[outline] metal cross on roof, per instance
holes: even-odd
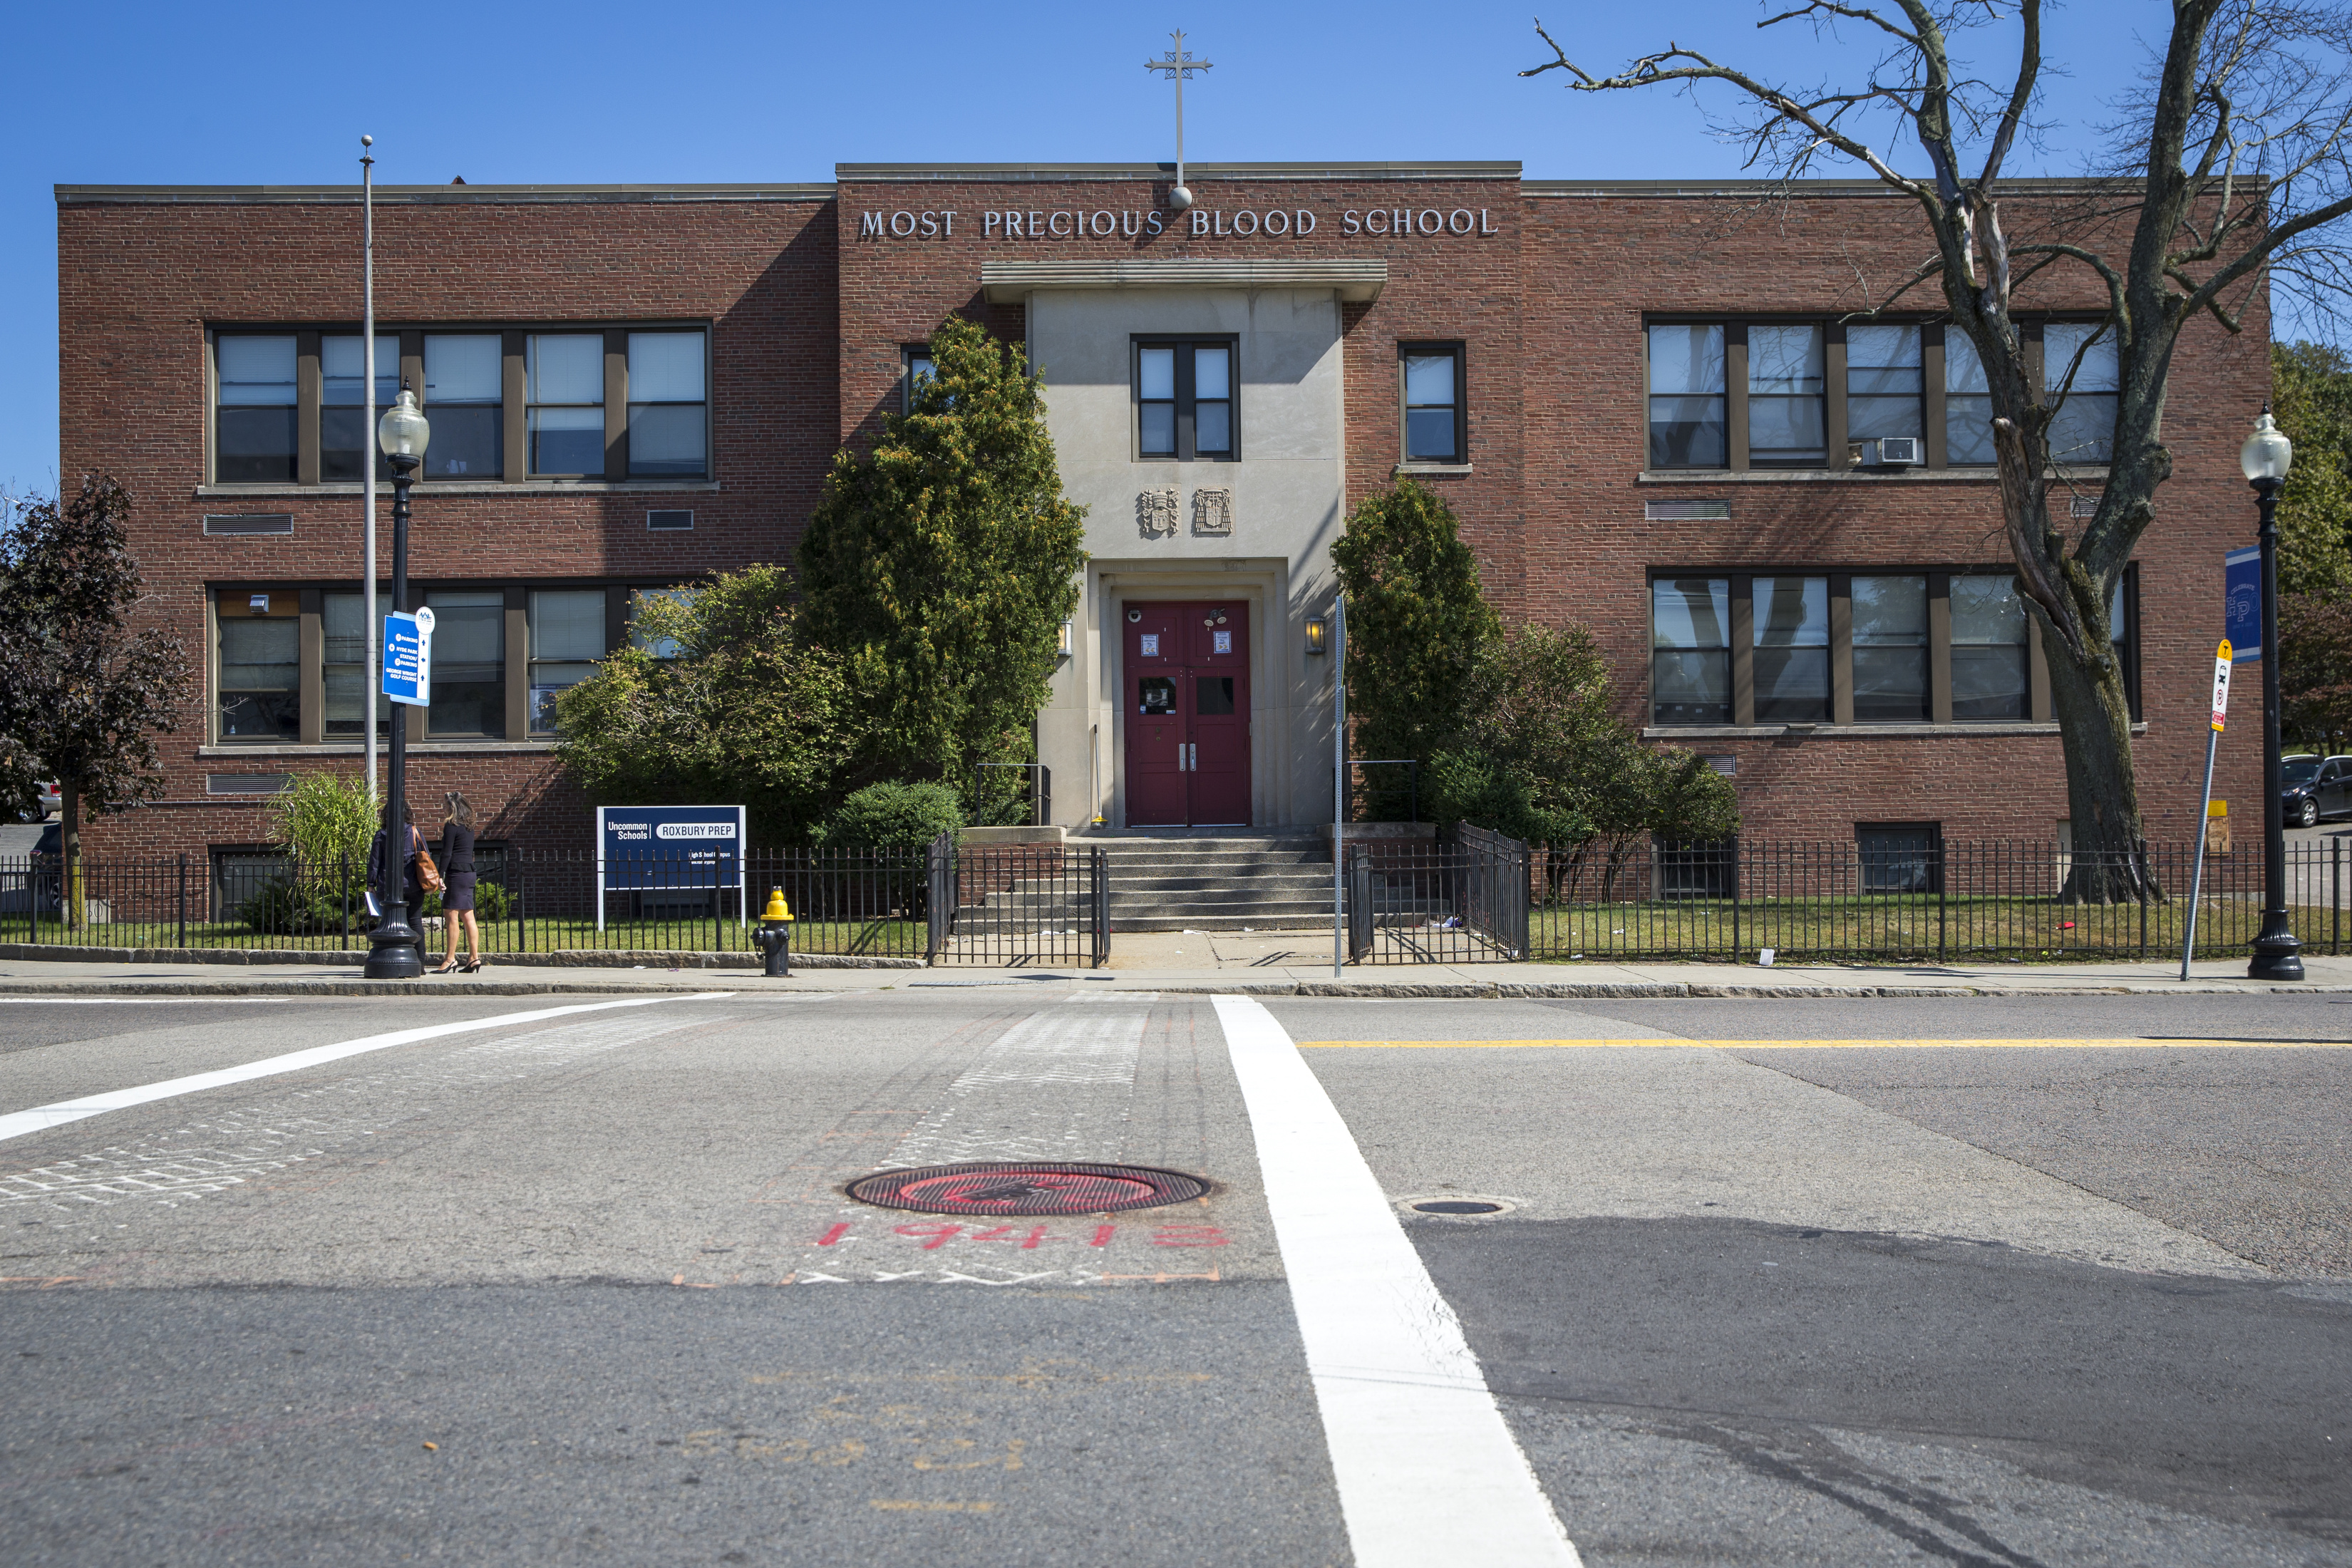
[[[1212,68],[1212,62],[1192,59],[1183,47],[1184,34],[1177,30],[1171,35],[1175,47],[1158,59],[1146,61],[1146,70],[1167,73],[1176,86],[1176,182],[1170,194],[1170,205],[1179,212],[1192,205],[1192,195],[1184,184],[1183,131],[1181,83],[1192,71]]]

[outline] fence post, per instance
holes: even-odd
[[[177,858],[178,884],[177,894],[177,946],[184,951],[186,947],[187,855],[181,851]]]
[[[2332,851],[2331,931],[2331,953],[2338,956],[2342,955],[2343,891],[2343,858],[2344,841],[2340,837],[2330,839]]]
[[[943,908],[947,894],[948,875],[945,862],[950,836],[943,831],[931,841],[926,854],[927,912],[928,924],[926,963],[936,963],[942,947]]]
[[[508,890],[514,912],[517,938],[518,953],[527,952],[527,942],[523,895],[523,870],[520,855],[510,850],[504,860]]]
[[[1108,928],[1108,854],[1099,847],[1091,850],[1091,867],[1093,921],[1092,968],[1099,968],[1107,965],[1109,951],[1109,933]]]

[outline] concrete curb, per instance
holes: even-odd
[[[1118,989],[1191,995],[1225,994],[1358,999],[1559,1000],[1727,998],[1806,1000],[1866,998],[1955,998],[2017,996],[2352,994],[2352,986],[2304,984],[2268,986],[2109,984],[2023,989],[1958,986],[1915,987],[1875,985],[1748,985],[1663,982],[1567,984],[1255,982],[1155,984],[1132,973]],[[713,976],[708,981],[684,979],[600,984],[592,979],[422,979],[415,981],[372,981],[357,978],[215,980],[206,977],[109,978],[88,981],[0,978],[0,996],[359,996],[594,994],[674,994],[728,989],[747,995],[823,989],[770,983],[756,974]]]

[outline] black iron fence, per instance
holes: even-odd
[[[863,850],[794,848],[686,858],[604,858],[589,852],[478,851],[474,921],[485,953],[526,954],[600,951],[641,953],[748,952],[771,890],[782,890],[793,918],[793,952],[939,963],[1102,965],[1108,958],[1107,863],[1102,852],[1046,845],[961,847],[949,836],[927,847]],[[84,857],[70,882],[57,857],[0,858],[0,942],[136,948],[226,948],[358,952],[371,929],[364,864],[355,859],[317,863],[282,853],[223,851],[211,857]],[[428,894],[417,911],[428,949],[442,952],[456,932],[439,894]]]
[[[2178,957],[2187,934],[2194,847],[2150,847],[2137,863],[2120,856],[2110,865],[2057,845],[2012,840],[1867,848],[1853,844],[1750,841],[1696,847],[1594,843],[1570,847],[1528,846],[1465,826],[1450,841],[1375,840],[1348,846],[1348,944],[1354,962],[1378,963],[1502,962],[1521,959],[1756,961],[1769,949],[1777,962],[2150,961]],[[2284,897],[2291,927],[2310,953],[2345,954],[2352,898],[2347,838],[2289,844]],[[2196,931],[2197,958],[2244,956],[2261,925],[2263,868],[2259,846],[2207,858]],[[2100,872],[2126,873],[2154,882],[2157,898],[2087,903],[2069,892]]]

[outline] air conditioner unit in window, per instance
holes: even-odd
[[[1885,437],[1864,442],[1864,464],[1873,467],[1898,467],[1919,466],[1924,460],[1919,437]]]

